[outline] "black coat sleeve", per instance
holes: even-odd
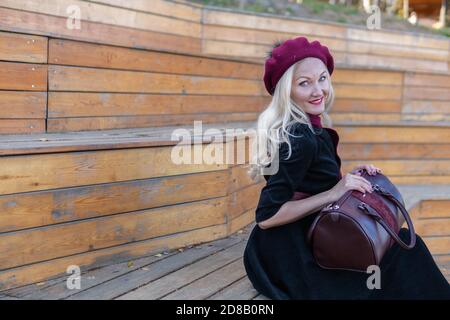
[[[292,153],[289,159],[286,159],[288,152],[288,147],[287,143],[282,143],[279,148],[279,169],[277,173],[269,176],[266,184],[261,191],[259,201],[256,210],[256,222],[258,223],[267,219],[275,215],[283,204],[291,199],[294,193],[298,188],[312,162],[315,157],[317,146],[316,142],[312,133],[308,133],[309,128],[294,131],[294,135],[298,135],[300,131],[303,137],[290,137]]]

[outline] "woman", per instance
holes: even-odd
[[[258,119],[258,146],[251,172],[253,178],[263,174],[267,182],[261,193],[256,212],[256,225],[250,235],[244,254],[244,263],[248,277],[257,291],[272,299],[450,299],[450,286],[438,268],[422,239],[418,235],[414,250],[404,250],[396,244],[387,251],[380,264],[381,289],[369,289],[368,280],[371,274],[341,270],[325,270],[317,265],[306,242],[305,236],[313,220],[319,211],[328,204],[338,199],[349,190],[357,190],[364,193],[373,191],[370,182],[358,174],[359,169],[366,169],[371,175],[382,171],[371,164],[362,164],[342,177],[340,170],[341,161],[337,153],[338,135],[333,129],[322,127],[322,118],[327,126],[331,123],[328,114],[333,102],[333,90],[330,77],[334,68],[333,58],[327,48],[316,41],[310,43],[302,36],[275,46],[266,61],[264,80],[267,91],[273,96],[271,103]],[[407,229],[402,228],[399,236],[409,244]],[[270,171],[274,162],[278,160],[278,170],[273,175]],[[304,194],[312,195],[305,199]]]

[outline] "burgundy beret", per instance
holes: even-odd
[[[276,86],[279,80],[288,68],[298,61],[308,57],[315,57],[323,61],[327,68],[331,76],[334,68],[334,61],[332,56],[326,46],[321,45],[319,41],[308,42],[307,38],[303,37],[297,37],[297,38],[284,41],[282,44],[273,49],[270,57],[265,61],[265,71],[264,78],[265,86],[270,95],[273,95]]]

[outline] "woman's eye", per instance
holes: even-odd
[[[326,76],[322,76],[320,79],[324,78],[323,79],[324,81],[326,78]]]
[[[303,86],[308,83],[307,82],[307,81],[303,81],[305,82],[302,82],[298,85]]]

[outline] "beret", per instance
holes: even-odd
[[[327,68],[330,75],[331,75],[334,69],[334,61],[332,56],[326,46],[321,45],[319,41],[314,41],[310,43],[305,37],[298,37],[296,38],[287,40],[274,48],[265,63],[264,81],[266,89],[270,95],[273,95],[276,86],[279,80],[287,69],[295,63],[307,57],[314,57],[323,61]]]

